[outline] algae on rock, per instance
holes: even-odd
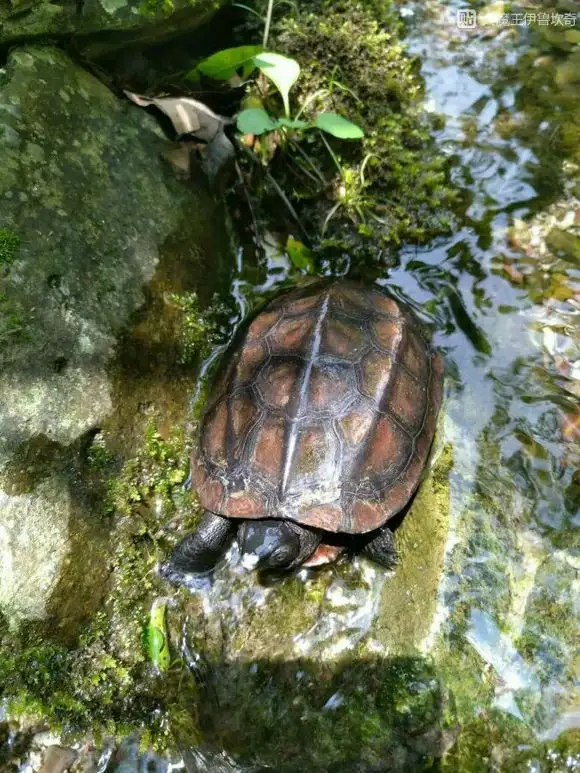
[[[45,38],[68,40],[72,38],[86,55],[93,57],[134,45],[153,45],[189,30],[193,30],[208,20],[223,5],[220,0],[85,0],[79,5],[63,2],[49,2],[45,0],[32,0],[28,3],[17,0],[0,0],[0,47],[26,43]]]
[[[79,624],[86,618],[81,608],[88,594],[97,604],[103,593],[107,525],[98,499],[83,471],[81,459],[90,436],[113,414],[121,415],[124,410],[110,372],[118,342],[132,315],[146,300],[145,286],[150,282],[175,232],[179,232],[181,254],[171,257],[192,272],[187,289],[194,290],[204,264],[219,261],[224,253],[223,231],[214,204],[201,184],[182,185],[161,155],[170,145],[150,116],[114,96],[105,86],[55,48],[37,46],[12,50],[0,84],[0,145],[3,161],[0,171],[0,440],[0,481],[4,508],[12,517],[2,523],[0,579],[2,613],[14,623],[25,618],[51,618],[55,631],[60,630],[59,615],[67,620],[65,628],[71,630],[73,610],[65,599],[64,587],[76,576]],[[74,541],[79,533],[91,549],[85,549],[85,560],[97,562],[78,573],[72,563],[82,559]],[[38,535],[35,530],[40,512],[48,514]],[[126,429],[136,414],[132,407],[119,433]],[[50,600],[62,590],[60,609]],[[48,528],[52,539],[41,537]]]

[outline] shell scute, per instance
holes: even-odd
[[[380,527],[386,520],[384,509],[378,501],[373,502],[361,500],[355,500],[352,506],[351,516],[356,528],[349,530],[355,533],[359,532],[364,533]]]
[[[220,466],[225,466],[227,462],[227,438],[228,414],[227,397],[222,397],[210,411],[208,415],[207,420],[204,424],[202,435],[202,446],[206,455],[213,464]]]
[[[396,415],[411,432],[417,433],[422,426],[424,419],[424,407],[427,403],[425,388],[421,385],[402,369],[398,369],[392,385],[386,406],[381,406]]]
[[[409,456],[412,451],[412,438],[389,416],[382,416],[376,425],[367,445],[361,472],[363,476],[381,477],[387,480],[393,480],[402,471]]]
[[[266,345],[262,342],[250,342],[245,345],[238,358],[235,370],[235,385],[248,383],[255,379],[257,373],[268,358],[268,350]]]
[[[318,473],[321,466],[325,468],[327,481],[334,477],[334,469],[336,452],[334,440],[325,429],[324,425],[317,425],[301,432],[298,438],[293,470],[297,485],[302,484],[300,479],[311,477]]]
[[[343,509],[339,503],[330,503],[309,507],[300,514],[300,523],[333,532],[340,530],[341,521],[343,514]]]
[[[281,316],[281,312],[277,310],[275,311],[265,311],[258,315],[248,328],[247,335],[247,340],[252,341],[265,335],[274,326]]]
[[[232,398],[229,409],[230,413],[230,419],[233,436],[232,443],[233,459],[239,459],[243,457],[245,445],[250,428],[256,424],[260,413],[260,409],[250,392],[246,392]]]
[[[315,321],[312,316],[291,317],[283,320],[269,333],[268,340],[272,352],[277,354],[284,353],[289,353],[307,356],[311,348],[311,337],[314,329]]]
[[[378,311],[394,317],[401,317],[401,309],[399,304],[395,300],[380,293],[375,292],[372,299],[373,307]]]
[[[376,419],[376,415],[370,407],[361,406],[360,408],[350,411],[336,422],[342,438],[349,449],[358,449],[371,431]]]
[[[428,383],[429,375],[431,354],[418,332],[408,329],[406,333],[406,338],[404,347],[401,356],[401,363],[410,374],[420,383],[424,384]]]
[[[285,304],[285,314],[300,314],[315,309],[319,302],[319,297],[315,295],[313,296],[300,297],[294,300],[289,300],[287,304]]]
[[[311,368],[308,390],[308,400],[300,414],[305,415],[332,412],[339,415],[345,408],[357,396],[352,387],[354,375],[348,366],[329,363],[319,362]]]
[[[293,360],[272,358],[268,364],[262,368],[255,387],[258,391],[264,403],[271,408],[282,409],[286,407],[293,394],[293,386],[298,376],[299,364]]]
[[[258,428],[254,443],[253,462],[258,471],[271,481],[276,482],[281,471],[284,448],[285,425],[282,418],[269,416]]]
[[[225,490],[223,484],[218,480],[214,478],[207,478],[200,488],[198,492],[203,507],[214,512],[220,512]]]
[[[227,497],[223,505],[222,511],[224,515],[237,518],[260,517],[265,517],[268,513],[268,505],[267,501],[258,491],[254,490],[250,492],[245,490],[240,490],[232,493]]]
[[[391,357],[373,349],[372,351],[364,357],[359,365],[359,388],[362,394],[368,397],[378,405],[380,404],[388,386],[392,379],[393,366],[394,362]]]
[[[351,322],[338,318],[330,321],[328,325],[324,328],[322,340],[322,348],[324,353],[343,358],[349,361],[357,361],[368,347],[367,335],[363,325],[356,325]]]
[[[401,321],[388,318],[379,317],[373,323],[372,328],[375,339],[378,345],[384,350],[397,355],[403,341],[404,329],[403,325]]]

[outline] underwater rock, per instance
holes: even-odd
[[[45,752],[42,766],[38,773],[63,773],[71,768],[77,757],[77,752],[73,749],[63,747],[58,745],[48,746]]]
[[[217,569],[212,583],[199,583],[185,604],[182,617],[173,610],[169,617],[173,652],[181,651],[197,685],[196,710],[204,741],[210,749],[223,749],[244,764],[270,765],[279,771],[376,770],[419,770],[425,759],[440,757],[451,742],[452,730],[441,728],[444,695],[430,656],[432,636],[438,628],[439,596],[449,524],[449,475],[453,460],[450,447],[444,447],[394,536],[401,560],[392,572],[359,557],[343,559],[333,566],[270,579],[244,571],[235,545],[226,563]],[[184,725],[180,749],[188,746],[187,729]],[[304,746],[303,733],[312,733],[312,743]],[[389,768],[378,766],[380,760],[389,760]],[[272,722],[279,728],[271,733]]]
[[[170,146],[153,119],[135,106],[117,99],[106,87],[55,48],[31,47],[11,51],[0,90],[0,347],[0,487],[10,519],[4,519],[0,551],[0,608],[10,618],[14,600],[14,619],[42,617],[59,572],[59,566],[72,549],[66,534],[82,532],[87,544],[93,545],[95,531],[103,530],[102,522],[86,517],[92,509],[79,476],[78,459],[90,435],[118,408],[109,371],[119,336],[145,298],[143,287],[153,278],[164,243],[176,233],[198,262],[206,254],[216,261],[214,206],[200,182],[180,183],[161,154]],[[74,510],[83,527],[69,523],[71,494],[74,490]],[[140,347],[140,359],[155,362],[155,351]],[[85,566],[78,592],[92,575]]]
[[[38,0],[0,0],[0,47],[28,42],[47,36],[60,39],[74,39],[83,52],[93,57],[136,44],[147,45],[159,43],[175,35],[195,29],[209,19],[221,5],[221,0],[135,0],[85,0],[79,4]]]

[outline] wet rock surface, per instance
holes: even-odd
[[[151,282],[167,240],[177,231],[197,270],[209,256],[214,206],[201,184],[184,187],[160,154],[169,146],[153,119],[138,109],[117,99],[108,89],[55,48],[31,47],[12,51],[1,84],[0,142],[3,162],[0,172],[1,253],[0,276],[0,477],[3,517],[0,527],[0,606],[9,619],[44,618],[65,557],[71,552],[74,532],[81,532],[91,545],[102,544],[105,527],[91,516],[94,506],[83,482],[79,462],[93,433],[120,406],[109,370],[119,339],[132,314],[145,303],[144,285]]]
[[[79,4],[59,2],[0,0],[0,47],[25,43],[42,38],[72,41],[88,56],[97,56],[109,53],[131,45],[144,45],[158,43],[189,30],[193,30],[209,19],[221,5],[220,0],[193,0],[193,2],[153,0],[87,0]]]
[[[92,728],[112,725],[124,741],[94,739],[90,751],[79,749],[78,770],[164,770],[180,755],[188,771],[448,771],[455,773],[574,771],[580,766],[577,677],[578,605],[578,449],[576,436],[578,275],[576,269],[578,170],[574,137],[578,106],[566,49],[556,58],[540,39],[501,27],[460,31],[455,22],[456,3],[431,2],[404,6],[411,30],[411,51],[421,57],[428,95],[426,108],[446,114],[447,123],[436,133],[441,153],[453,159],[453,178],[470,205],[459,229],[428,247],[404,246],[394,270],[371,273],[416,306],[446,354],[448,391],[433,466],[396,535],[401,563],[389,574],[360,559],[275,581],[243,571],[235,545],[213,579],[179,591],[159,581],[155,566],[200,517],[195,494],[184,491],[188,442],[196,415],[187,405],[196,385],[174,366],[183,354],[168,331],[177,312],[166,292],[183,286],[197,259],[191,254],[186,270],[170,258],[188,253],[182,235],[167,240],[146,307],[120,342],[111,387],[113,409],[98,435],[69,433],[66,465],[63,439],[17,442],[6,473],[7,495],[24,498],[37,491],[47,497],[63,463],[70,477],[80,444],[97,480],[107,481],[113,538],[106,597],[75,649],[21,648],[11,662],[2,651],[0,679],[18,711],[21,685],[63,733],[50,739],[50,746],[86,741]],[[230,335],[263,301],[299,280],[283,250],[268,243],[259,262],[241,248],[233,265],[205,272],[210,280],[219,272],[234,310],[226,321]],[[164,607],[167,627],[151,640],[169,635],[171,659],[167,665],[141,634],[152,627],[148,609]],[[189,297],[181,321],[189,354],[209,335]],[[28,239],[0,239],[6,278],[17,270]],[[211,390],[207,376],[220,349],[210,347],[195,397]],[[70,575],[58,601],[78,597],[83,586]],[[114,455],[128,446],[135,455],[119,469]],[[154,755],[153,744],[178,751]],[[145,728],[140,744],[131,730]],[[49,470],[33,461],[50,459]],[[19,327],[12,315],[5,329]]]

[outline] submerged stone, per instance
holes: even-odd
[[[442,727],[442,693],[436,669],[422,650],[430,648],[429,635],[437,625],[438,599],[448,527],[449,505],[448,477],[452,461],[450,449],[445,447],[395,534],[401,561],[391,573],[363,559],[351,557],[332,567],[269,580],[243,570],[235,547],[227,564],[217,570],[213,584],[197,588],[186,604],[183,618],[172,620],[174,651],[181,649],[197,677],[198,698],[191,714],[198,716],[205,742],[212,748],[221,748],[241,761],[273,765],[279,771],[350,769],[352,764],[369,771],[380,759],[393,759],[392,770],[422,769],[424,759],[440,757],[452,738]],[[307,727],[312,742],[305,746],[301,738]],[[273,735],[270,730],[273,722],[278,729]]]

